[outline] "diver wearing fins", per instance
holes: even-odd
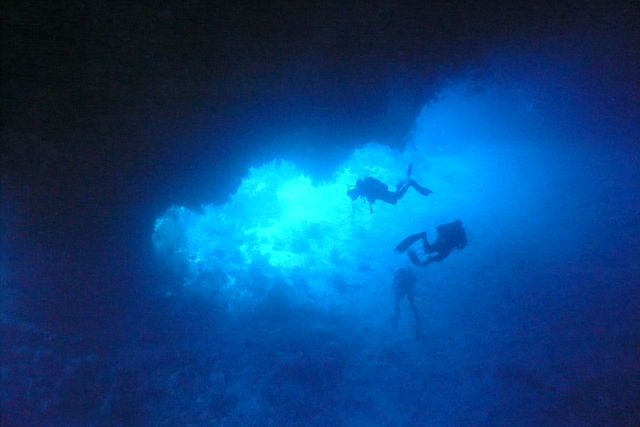
[[[373,212],[371,206],[376,200],[381,200],[384,202],[394,205],[404,196],[409,187],[413,187],[418,193],[425,196],[429,195],[432,191],[420,185],[411,178],[412,168],[410,164],[407,169],[407,177],[396,186],[396,192],[390,191],[387,185],[376,179],[368,176],[364,179],[358,179],[354,188],[347,190],[347,195],[354,201],[361,197],[365,198],[369,203],[371,213]]]
[[[437,239],[431,245],[427,239],[426,232],[422,232],[408,236],[394,248],[395,250],[402,253],[419,240],[421,240],[425,254],[437,253],[436,255],[428,257],[425,261],[421,261],[414,251],[409,251],[408,256],[412,263],[419,266],[425,266],[433,262],[438,262],[444,260],[454,249],[463,250],[467,243],[467,235],[461,221],[457,220],[451,223],[441,225],[436,228],[438,235]]]
[[[423,331],[422,322],[415,304],[415,299],[416,277],[411,267],[405,267],[396,270],[393,281],[393,289],[395,296],[395,304],[394,313],[392,317],[392,327],[397,330],[400,311],[400,303],[403,298],[406,297],[413,312],[415,317],[415,331],[417,339],[423,339]]]

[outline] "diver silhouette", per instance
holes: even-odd
[[[368,176],[364,179],[358,179],[354,188],[347,190],[347,195],[354,201],[361,197],[365,198],[369,203],[370,211],[373,212],[371,206],[376,200],[381,200],[384,202],[394,205],[404,196],[409,187],[413,187],[417,192],[425,196],[431,193],[432,191],[420,185],[411,178],[412,168],[410,164],[407,169],[407,177],[396,186],[396,192],[390,191],[387,185],[376,179]]]
[[[467,235],[461,221],[457,220],[455,222],[440,225],[436,228],[438,236],[434,243],[430,244],[428,243],[426,232],[422,232],[408,236],[394,248],[397,252],[403,252],[417,241],[422,240],[423,247],[425,254],[437,253],[436,255],[428,257],[425,261],[421,261],[414,251],[408,251],[408,257],[414,265],[426,266],[432,262],[441,261],[447,257],[454,249],[463,250],[467,243]]]
[[[413,312],[415,317],[415,332],[417,338],[422,339],[423,337],[423,333],[422,322],[415,304],[415,300],[416,276],[410,267],[396,269],[393,281],[393,289],[395,296],[395,304],[394,313],[392,317],[392,327],[397,330],[400,311],[400,303],[403,298],[406,297]]]

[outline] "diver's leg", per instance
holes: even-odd
[[[415,181],[411,179],[407,181],[406,189],[410,186],[414,188],[417,192],[424,196],[428,195],[433,192],[432,191],[420,185]]]
[[[387,190],[383,191],[379,191],[375,196],[375,199],[384,201],[385,202],[390,204],[395,205],[399,199],[397,192],[394,192]]]
[[[408,189],[411,184],[409,183],[413,180],[408,179],[403,181],[402,181],[396,185],[396,190],[395,194],[398,200],[402,198]]]
[[[398,199],[402,198],[405,194],[409,187],[413,187],[418,193],[425,196],[430,194],[432,191],[420,185],[412,179],[406,179],[398,184],[396,187],[397,189],[395,193]]]
[[[400,252],[404,251],[407,248],[416,241],[421,239],[423,248],[425,254],[436,252],[436,248],[434,248],[434,245],[430,245],[428,241],[426,236],[426,232],[422,232],[408,237],[399,244],[395,249]],[[417,255],[414,251],[409,251],[408,256],[410,260],[414,265],[421,266],[426,266],[431,262],[433,257],[429,257],[427,260],[423,261],[420,260]]]
[[[416,251],[410,250],[408,253],[408,258],[409,258],[413,265],[420,266],[427,265],[421,261],[420,260],[415,252]]]
[[[395,306],[394,313],[392,317],[392,325],[393,329],[397,329],[398,327],[398,323],[400,311],[400,298],[401,300],[400,294],[396,291],[395,298]]]
[[[421,236],[423,249],[425,253],[429,253],[432,252],[432,246],[428,243],[426,232],[422,232],[424,233]]]
[[[413,293],[407,295],[409,302],[411,308],[414,314],[415,320],[415,329],[417,339],[422,339],[424,337],[423,332],[423,328],[422,321],[418,312],[415,302]]]
[[[444,249],[438,250],[436,255],[428,257],[424,265],[425,265],[432,262],[439,262],[443,260],[451,253],[452,249],[446,248]]]
[[[429,245],[428,249],[425,248],[425,253],[438,253],[435,255],[429,257],[428,262],[438,262],[444,259],[452,252],[453,248],[440,238],[438,238],[433,244]]]
[[[409,236],[402,240],[394,249],[399,252],[403,252],[407,249],[417,241],[423,238],[423,246],[426,239],[426,232],[421,232]],[[427,244],[428,246],[428,241]]]

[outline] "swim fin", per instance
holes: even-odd
[[[426,196],[433,192],[432,191],[426,188],[421,186],[418,184],[414,182],[414,187],[416,191],[422,195]]]
[[[402,253],[417,241],[424,237],[425,239],[426,237],[426,232],[421,232],[413,235],[408,236],[395,247],[395,251],[400,252]]]

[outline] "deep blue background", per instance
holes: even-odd
[[[638,125],[639,121],[638,16],[631,2],[596,4],[582,1],[389,5],[384,2],[330,2],[321,7],[301,2],[211,4],[196,2],[109,5],[98,2],[13,2],[3,15],[2,128],[2,425],[180,425],[184,424],[267,425],[426,425],[633,424],[640,411],[638,305]],[[429,298],[455,307],[424,344],[342,313],[332,315],[299,306],[277,293],[260,300],[253,311],[234,317],[202,296],[182,291],[182,277],[155,255],[151,242],[154,220],[174,203],[196,209],[203,203],[224,203],[250,167],[277,156],[294,160],[317,180],[326,179],[354,149],[373,139],[400,149],[411,142],[412,129],[423,106],[460,75],[484,91],[488,73],[512,75],[528,83],[520,99],[536,99],[530,108],[541,118],[528,121],[530,129],[504,128],[523,121],[474,117],[473,104],[461,113],[472,126],[457,127],[455,110],[448,109],[431,125],[457,137],[433,142],[434,152],[454,153],[465,148],[461,141],[500,128],[504,140],[522,149],[518,136],[536,136],[548,146],[550,183],[573,195],[566,204],[544,199],[535,215],[546,228],[520,227],[517,242],[544,241],[545,231],[563,228],[575,213],[576,229],[594,232],[580,239],[568,228],[569,241],[549,239],[549,261],[528,258],[529,246],[504,248],[499,231],[482,240],[494,242],[495,257],[477,258],[469,247],[469,267],[487,272],[503,263],[529,282],[496,281],[488,290],[468,278],[453,295],[442,283],[429,289]],[[568,169],[555,153],[576,153]],[[480,206],[459,216],[478,217]],[[505,100],[503,111],[519,113]]]

